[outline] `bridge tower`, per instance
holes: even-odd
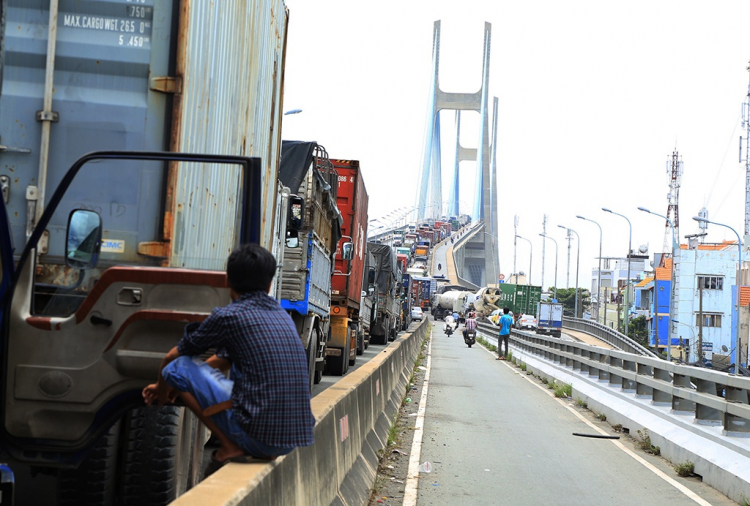
[[[496,283],[499,272],[497,253],[497,235],[495,159],[497,98],[494,105],[495,117],[491,135],[489,117],[489,87],[491,24],[485,23],[483,37],[483,60],[481,88],[475,93],[450,93],[442,91],[439,84],[440,38],[441,24],[440,20],[434,22],[433,33],[432,68],[433,76],[428,97],[428,106],[415,209],[415,220],[439,217],[443,212],[441,155],[440,138],[440,110],[456,110],[457,133],[455,151],[455,165],[451,179],[452,183],[449,192],[449,203],[446,210],[450,214],[458,214],[459,186],[458,164],[462,161],[476,161],[476,170],[474,200],[471,215],[474,221],[483,220],[484,230],[473,239],[474,249],[480,249],[477,242],[483,242],[481,249],[486,252],[480,260],[467,257],[467,268],[473,273],[471,277],[472,282],[482,286]],[[462,148],[459,141],[460,123],[460,110],[477,111],[480,116],[479,140],[477,149]],[[493,138],[491,154],[489,137]]]

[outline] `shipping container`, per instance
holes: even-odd
[[[516,284],[500,283],[498,286],[501,292],[499,302],[497,303],[499,307],[508,307],[516,317],[521,314],[531,314],[536,316],[537,306],[541,299],[541,286],[520,285]]]
[[[350,359],[350,365],[354,365],[357,355],[363,353],[369,338],[369,325],[367,328],[360,313],[362,297],[364,273],[366,262],[366,243],[369,199],[358,160],[332,159],[333,168],[338,172],[338,191],[336,201],[338,209],[342,217],[342,237],[337,248],[335,259],[335,268],[332,279],[331,306],[331,315],[332,321],[338,318],[346,318],[349,324],[349,329],[346,335],[332,333],[332,339],[329,345],[332,349],[338,348],[346,351]],[[349,243],[352,247],[351,258],[344,258],[342,245]],[[353,343],[347,342],[348,336],[354,336]]]
[[[165,504],[199,481],[205,432],[191,413],[178,406],[144,409],[140,390],[157,379],[162,357],[181,339],[186,322],[200,322],[216,307],[230,302],[224,270],[229,252],[241,242],[255,242],[274,250],[279,231],[274,228],[277,206],[284,67],[288,13],[283,0],[237,0],[229,2],[190,2],[186,0],[90,1],[4,0],[0,8],[0,63],[0,183],[3,199],[0,203],[0,235],[4,296],[2,358],[3,427],[0,446],[12,463],[30,463],[41,474],[67,477],[57,483],[59,493],[68,497],[88,497],[91,490],[108,490],[108,496],[130,503],[141,493]],[[81,267],[68,249],[67,234],[90,220],[92,233],[101,232],[101,251]],[[104,434],[109,445],[102,459],[94,449]],[[152,448],[158,439],[163,460],[140,448]],[[187,445],[196,449],[189,456],[179,451]],[[138,481],[145,489],[124,486]],[[210,155],[175,155],[184,152]],[[97,474],[85,474],[96,466]]]

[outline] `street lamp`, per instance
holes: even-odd
[[[630,307],[629,302],[629,296],[630,278],[631,268],[632,234],[632,225],[629,219],[625,216],[619,213],[617,213],[606,208],[602,208],[603,211],[622,217],[628,222],[629,228],[629,240],[627,260],[627,280],[625,298],[625,315],[624,319],[625,335],[628,335],[628,329],[629,311]]]
[[[672,232],[672,261],[671,278],[669,311],[670,329],[667,341],[667,359],[671,362],[671,349],[672,335],[674,332],[674,328],[672,322],[675,316],[674,312],[675,292],[674,294],[675,284],[675,251],[677,244],[674,226],[671,220],[667,217],[653,212],[643,207],[638,207],[638,210],[651,214],[666,220],[670,227]],[[656,280],[653,287],[656,291]],[[658,325],[658,317],[656,320],[656,325]],[[656,311],[658,315],[658,305]]]
[[[599,252],[598,276],[597,297],[597,304],[596,317],[597,323],[599,320],[599,315],[601,304],[601,299],[600,295],[601,289],[601,270],[602,248],[602,228],[596,221],[588,219],[582,216],[578,215],[576,217],[583,220],[592,222],[598,226],[600,231]]]
[[[579,270],[580,248],[580,237],[578,233],[574,230],[563,226],[558,224],[558,227],[565,229],[576,234],[577,238],[577,248],[576,271],[576,281],[575,304],[575,317],[577,318],[579,317],[578,308],[578,302],[579,294],[578,296],[579,286],[579,280],[578,282],[579,274]]]
[[[529,243],[530,247],[530,262],[529,271],[527,279],[527,285],[529,285],[530,287],[531,281],[530,282],[531,276],[531,271],[533,255],[533,247],[531,241],[516,234],[515,237],[519,239],[521,239]]]
[[[693,220],[700,222],[713,224],[727,228],[734,232],[738,240],[738,267],[736,281],[736,303],[737,301],[736,314],[735,343],[735,374],[739,374],[739,368],[741,364],[740,359],[740,320],[739,316],[740,310],[740,291],[741,281],[740,281],[742,265],[742,242],[739,235],[736,230],[728,225],[711,221],[705,218],[694,216]],[[699,353],[703,353],[701,349]]]
[[[555,245],[556,256],[555,267],[555,283],[553,289],[554,292],[553,297],[556,301],[557,300],[556,293],[557,277],[558,257],[558,245],[555,239],[543,233],[538,234],[544,238],[549,239],[553,241]]]

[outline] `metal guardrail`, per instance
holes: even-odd
[[[649,357],[658,358],[662,357],[642,346],[627,336],[595,321],[579,318],[563,317],[563,328],[581,331],[593,336],[623,351]]]
[[[511,341],[514,346],[529,354],[542,358],[613,386],[618,386],[625,392],[641,398],[650,398],[654,405],[671,406],[672,411],[679,414],[693,414],[696,424],[722,426],[726,436],[750,437],[750,378],[733,375],[712,370],[677,364],[659,359],[618,350],[609,350],[585,344],[513,330],[511,334]],[[478,328],[483,336],[497,338],[498,328],[489,324],[479,323]]]

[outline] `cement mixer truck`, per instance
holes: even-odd
[[[447,314],[458,313],[463,318],[467,298],[473,293],[468,291],[451,290],[443,293],[437,294],[435,296],[433,307],[433,315],[435,319],[443,319]]]
[[[490,315],[493,311],[500,309],[500,299],[502,294],[499,288],[485,287],[479,290],[475,295],[474,306],[475,310],[482,313],[486,317]]]

